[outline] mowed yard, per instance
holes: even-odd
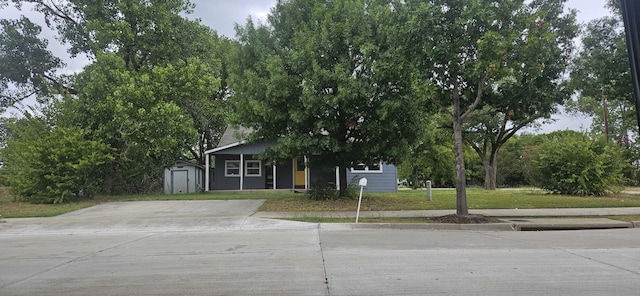
[[[151,194],[147,195],[101,196],[94,199],[73,203],[50,205],[25,203],[21,202],[11,195],[9,188],[0,188],[0,214],[5,218],[34,217],[51,217],[106,202],[125,201],[166,200],[218,200],[241,199],[262,199],[266,201],[259,211],[290,212],[343,211],[356,211],[358,198],[323,201],[310,200],[304,193],[287,191],[253,191],[179,195]],[[630,188],[627,192],[603,197],[582,197],[555,195],[549,194],[543,190],[531,188],[519,189],[501,189],[493,191],[473,188],[467,190],[468,209],[499,209],[562,208],[636,207],[640,207],[640,188]],[[455,189],[433,189],[432,194],[432,200],[428,201],[426,190],[401,190],[396,193],[364,193],[361,207],[361,211],[406,210],[432,210],[455,209],[456,203]]]

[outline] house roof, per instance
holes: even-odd
[[[253,129],[240,126],[236,127],[228,126],[221,138],[217,147],[209,150],[205,151],[205,154],[210,154],[244,144],[246,139],[249,134],[253,132]]]

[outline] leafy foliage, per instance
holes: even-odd
[[[113,184],[112,190],[116,192],[138,192],[133,186],[150,174],[160,174],[162,168],[181,158],[194,143],[198,137],[194,122],[178,104],[190,104],[190,108],[199,108],[199,104],[207,104],[206,98],[213,96],[219,85],[219,80],[212,76],[205,65],[194,58],[175,66],[155,67],[149,72],[137,72],[128,70],[123,60],[113,55],[99,56],[95,63],[87,67],[78,77],[76,84],[80,92],[77,97],[70,97],[58,105],[56,116],[60,125],[75,125],[87,127],[94,139],[102,139],[114,149],[114,165],[107,173],[108,182]]]
[[[4,163],[3,176],[9,184],[14,193],[33,203],[60,203],[70,201],[75,201],[83,197],[91,197],[101,189],[102,175],[105,167],[113,158],[107,145],[98,141],[87,140],[87,132],[77,128],[51,128],[40,118],[27,117],[16,122],[12,127],[13,136],[8,142],[7,148],[1,150]]]
[[[553,138],[542,146],[537,162],[541,177],[540,186],[555,193],[564,194],[586,196],[590,195],[599,196],[618,191],[625,182],[622,171],[626,165],[623,156],[621,148],[601,138],[594,140],[590,139],[587,135],[574,132],[565,132]]]
[[[534,162],[537,159],[542,143],[546,142],[546,135],[535,135],[525,134],[515,136],[504,145],[501,156],[498,160],[497,182],[498,186],[506,187],[537,186],[537,180],[540,180],[538,168]]]
[[[421,90],[441,112],[451,117],[456,170],[457,212],[460,216],[468,214],[465,189],[467,180],[464,153],[464,140],[473,145],[486,167],[492,169],[485,178],[488,183],[493,181],[499,147],[525,125],[538,118],[548,116],[554,111],[554,106],[566,98],[559,90],[557,83],[570,52],[572,35],[576,28],[573,14],[563,15],[563,1],[453,1],[440,0],[436,1],[395,1],[394,5],[399,31],[394,42],[403,49],[411,67],[413,89]],[[486,121],[486,116],[496,120]]]
[[[68,78],[55,72],[60,62],[46,50],[47,41],[38,39],[40,28],[24,17],[17,21],[3,21],[4,33],[0,39],[0,48],[6,48],[5,52],[0,52],[0,58],[15,59],[16,63],[5,63],[12,66],[0,69],[2,87],[17,85],[42,97],[47,106],[46,118],[57,128],[79,128],[86,131],[85,138],[107,144],[112,149],[114,158],[98,178],[104,179],[103,192],[108,193],[135,193],[152,191],[160,185],[161,172],[164,167],[178,159],[190,158],[204,164],[204,152],[217,144],[226,125],[224,118],[227,112],[226,103],[231,93],[224,80],[228,75],[227,59],[233,49],[232,42],[218,37],[216,33],[196,20],[184,18],[195,6],[187,0],[150,1],[138,0],[131,1],[109,0],[94,1],[80,0],[58,1],[24,0],[0,0],[0,6],[12,2],[18,7],[26,3],[36,11],[42,13],[48,26],[57,33],[57,39],[69,45],[69,53],[73,56],[85,54],[91,62],[82,72]],[[12,97],[11,102],[19,100]]]
[[[240,42],[239,57],[246,62],[240,64],[232,80],[235,93],[237,123],[253,129],[252,139],[273,140],[277,144],[265,152],[264,158],[277,159],[314,154],[312,166],[340,167],[341,195],[346,194],[346,169],[361,163],[371,163],[381,161],[394,162],[413,144],[419,132],[419,101],[409,95],[409,78],[389,51],[388,28],[383,28],[375,21],[379,11],[389,8],[374,2],[358,0],[314,1],[295,0],[291,1],[278,1],[269,18],[269,26],[255,26],[251,21],[237,30]]]
[[[48,42],[44,39],[40,39],[41,27],[33,23],[27,18],[23,16],[18,20],[12,20],[4,19],[0,20],[0,75],[0,111],[32,95],[46,96],[52,87],[51,83],[56,83],[53,72],[62,66],[62,62],[47,49]]]
[[[411,183],[413,188],[417,188],[423,184],[428,180],[434,181],[434,186],[441,187],[453,187],[455,182],[455,177],[454,173],[455,165],[452,148],[453,143],[450,128],[443,127],[446,123],[441,120],[437,120],[438,116],[434,116],[426,120],[424,132],[420,137],[419,143],[411,150],[398,167],[398,173],[399,179],[406,179]]]
[[[347,186],[346,194],[340,194],[340,190],[336,189],[336,184],[332,183],[320,182],[313,184],[309,190],[307,190],[306,195],[309,199],[314,200],[321,201],[326,200],[349,199],[358,198],[359,189],[358,182],[360,178],[359,176],[353,176],[353,177]]]
[[[619,9],[620,1],[609,1],[608,6],[614,12],[613,16],[593,20],[586,25],[582,32],[582,46],[571,67],[571,86],[577,91],[577,100],[569,102],[568,109],[574,112],[581,112],[590,116],[593,120],[591,130],[592,134],[602,134],[615,141],[621,146],[625,148],[625,157],[629,163],[637,163],[640,158],[640,146],[636,138],[638,134],[638,129],[635,106],[633,102],[633,88],[625,35],[622,19]],[[637,170],[629,169],[624,174],[631,179],[636,179]]]

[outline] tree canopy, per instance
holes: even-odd
[[[113,0],[95,1],[78,0],[64,1],[12,0],[19,7],[25,4],[42,15],[59,40],[67,45],[72,56],[85,55],[91,61],[83,70],[70,76],[57,72],[61,64],[59,59],[46,50],[47,41],[39,37],[40,28],[24,17],[17,21],[3,21],[3,33],[0,40],[1,58],[16,59],[20,62],[0,69],[3,91],[17,85],[31,92],[21,91],[26,95],[37,94],[45,104],[44,113],[53,130],[78,129],[85,141],[96,141],[109,147],[113,158],[103,170],[103,193],[145,192],[159,187],[162,169],[179,159],[188,159],[204,164],[204,151],[216,145],[226,125],[224,118],[227,112],[226,104],[229,94],[226,78],[228,74],[227,57],[233,49],[231,41],[217,36],[216,32],[194,20],[184,18],[195,6],[187,0],[149,1],[140,0],[128,1]],[[9,103],[25,98],[12,94],[2,97]],[[16,141],[8,141],[9,145],[17,145]],[[4,0],[2,5],[8,5],[10,1]]]
[[[418,123],[421,105],[410,93],[409,79],[394,59],[389,38],[392,28],[376,22],[376,18],[381,17],[388,6],[360,0],[316,1],[279,1],[272,11],[267,25],[256,26],[250,21],[244,26],[238,28],[238,36],[241,43],[240,55],[246,59],[250,57],[253,63],[239,66],[233,85],[237,122],[253,129],[252,139],[275,140],[275,145],[267,150],[264,157],[275,160],[296,155],[311,155],[311,165],[331,167],[340,166],[340,189],[343,194],[347,188],[346,169],[362,163],[395,162],[416,139],[420,129]]]
[[[41,113],[25,112],[25,118],[2,121],[4,174],[10,170],[15,177],[10,180],[23,195],[36,195],[33,190],[44,190],[45,201],[60,201],[87,187],[94,192],[99,185],[85,181],[86,172],[100,172],[102,193],[125,193],[149,191],[159,184],[161,169],[181,157],[205,164],[204,151],[215,146],[229,122],[251,128],[250,140],[275,142],[261,157],[271,164],[293,157],[308,156],[310,166],[339,167],[340,192],[344,195],[347,189],[346,168],[387,162],[401,165],[402,174],[420,178],[437,175],[448,182],[454,171],[458,214],[467,215],[466,186],[471,177],[467,168],[482,163],[486,188],[495,189],[498,178],[510,179],[498,171],[498,152],[519,130],[551,115],[577,90],[579,99],[572,108],[594,115],[597,126],[629,148],[636,131],[632,120],[631,91],[627,55],[618,15],[589,22],[582,34],[582,49],[572,63],[573,39],[578,31],[574,11],[565,11],[565,0],[374,0],[278,0],[264,25],[251,21],[236,26],[237,40],[227,40],[198,21],[185,18],[196,7],[188,0],[0,0],[0,6],[28,7],[41,15],[71,56],[85,56],[90,61],[79,73],[64,74],[62,58],[49,51],[40,26],[32,19],[0,20],[0,109],[34,96],[43,104]],[[60,189],[44,183],[28,189],[19,178],[58,179]],[[46,154],[55,155],[61,167],[47,166],[33,170]],[[81,159],[80,154],[103,150],[106,158]],[[509,157],[519,157],[524,149],[518,144],[509,148]],[[65,145],[59,149],[47,148],[36,141],[41,138],[51,145]],[[523,172],[509,183],[534,178]],[[74,142],[93,149],[70,149]],[[571,83],[565,82],[567,67],[571,66]],[[617,12],[616,0],[608,4]],[[76,176],[65,178],[75,169]]]
[[[408,62],[415,66],[412,71],[413,87],[420,90],[442,112],[449,115],[452,121],[456,169],[457,213],[464,216],[468,213],[466,197],[466,179],[464,156],[464,140],[473,144],[481,157],[488,165],[495,166],[498,148],[519,129],[538,118],[550,116],[556,105],[568,97],[557,84],[567,61],[576,27],[573,13],[563,15],[564,1],[484,1],[443,1],[398,1],[395,5],[401,29],[395,43],[405,50]],[[495,172],[488,172],[490,179],[495,179]]]

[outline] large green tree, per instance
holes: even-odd
[[[238,123],[253,129],[252,139],[272,140],[277,143],[266,151],[264,157],[272,160],[294,156],[311,155],[311,166],[339,167],[340,191],[344,196],[347,186],[346,169],[362,163],[373,163],[381,161],[394,162],[417,139],[420,102],[409,95],[409,78],[391,49],[389,36],[395,33],[392,26],[386,26],[384,22],[378,22],[390,9],[389,5],[381,5],[376,2],[359,0],[311,1],[299,0],[281,1],[274,7],[265,26],[256,26],[250,21],[244,26],[238,28],[238,37],[242,45],[238,55],[244,60],[237,72],[233,86]]]
[[[634,141],[631,133],[637,133],[637,122],[635,116],[635,108],[633,102],[633,89],[625,37],[621,16],[615,15],[592,20],[588,23],[582,33],[582,45],[578,55],[574,60],[571,70],[571,82],[578,94],[578,100],[570,106],[571,110],[583,112],[593,117],[592,131],[602,134],[626,147],[630,147]]]
[[[572,15],[562,16],[563,1],[523,1],[465,0],[453,1],[437,0],[433,1],[397,1],[396,8],[400,30],[396,44],[403,48],[414,67],[413,76],[414,87],[422,90],[441,111],[451,117],[452,123],[456,169],[457,215],[468,215],[466,184],[467,179],[464,160],[465,130],[468,126],[477,126],[474,134],[480,136],[477,124],[472,118],[481,111],[492,116],[496,124],[484,135],[492,137],[476,141],[467,134],[467,142],[478,143],[480,157],[491,157],[485,163],[494,167],[498,149],[520,126],[537,118],[547,116],[558,101],[557,80],[562,68],[568,43],[571,38]],[[488,180],[495,179],[495,172],[490,172]],[[485,150],[493,142],[494,148]]]
[[[199,104],[207,104],[206,100],[197,101],[193,98],[206,98],[214,95],[220,82],[209,73],[206,67],[196,59],[163,67],[155,67],[149,72],[129,71],[124,61],[113,54],[101,56],[76,77],[75,85],[79,91],[77,96],[68,97],[57,105],[52,116],[56,118],[58,126],[79,126],[88,130],[95,139],[101,139],[115,149],[114,155],[116,159],[105,175],[105,191],[118,193],[146,191],[150,188],[136,186],[147,185],[139,180],[157,175],[161,168],[183,157],[195,144],[198,135],[192,117],[185,116],[185,112],[180,106],[184,97],[192,98],[187,102],[197,109]],[[188,91],[183,86],[188,86]]]
[[[115,162],[107,169],[105,190],[109,192],[137,191],[146,190],[139,185],[160,176],[161,168],[180,158],[190,158],[204,164],[204,151],[216,145],[225,126],[224,118],[226,111],[225,102],[230,94],[228,87],[218,79],[227,77],[227,59],[232,48],[232,41],[218,37],[216,33],[196,20],[184,18],[195,7],[189,0],[173,0],[153,1],[137,0],[71,1],[3,0],[0,4],[14,3],[18,6],[25,5],[42,14],[49,27],[57,33],[57,39],[68,45],[70,55],[86,55],[91,62],[82,72],[69,79],[60,79],[60,75],[45,80],[49,89],[55,90],[44,96],[52,105],[47,114],[54,120],[56,127],[77,127],[85,130],[93,139],[106,142],[114,149]],[[41,48],[45,41],[38,39],[36,28],[0,40],[18,52],[26,48]],[[21,69],[36,63],[50,65],[49,69],[54,75],[57,64],[46,63],[51,60],[57,61],[55,57],[44,56],[39,53],[24,56],[25,62],[17,67]],[[30,23],[24,19],[20,22],[9,23],[7,27],[20,29]],[[19,84],[15,76],[10,76],[9,83]],[[34,37],[24,42],[18,42],[22,36]],[[35,88],[37,80],[32,79],[26,82]],[[41,73],[27,68],[24,73]]]
[[[593,134],[602,134],[608,139],[614,141],[625,148],[625,158],[636,166],[635,170],[626,170],[625,174],[630,179],[637,179],[637,163],[640,158],[640,147],[636,141],[638,130],[629,60],[619,1],[609,1],[607,7],[612,10],[612,15],[590,21],[582,32],[580,50],[572,65],[571,72],[571,85],[576,90],[577,100],[571,102],[568,110],[581,112],[590,116],[593,120],[591,130]]]

